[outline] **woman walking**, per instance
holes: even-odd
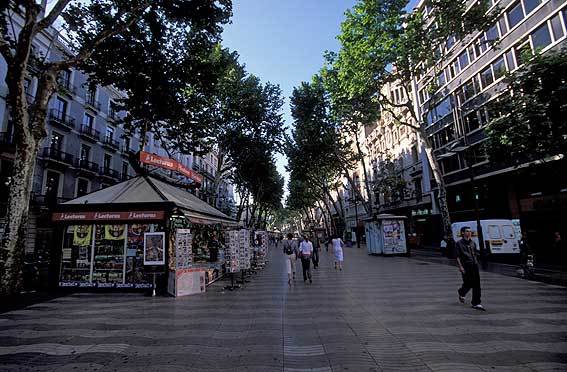
[[[286,265],[288,277],[288,283],[291,287],[292,279],[295,280],[295,264],[297,256],[297,247],[296,243],[293,239],[293,235],[290,233],[287,234],[287,239],[283,240],[283,251],[286,256]]]
[[[343,253],[343,251],[344,243],[340,237],[336,235],[332,240],[333,252],[334,252],[335,260],[335,269],[338,269],[337,268],[342,271]]]

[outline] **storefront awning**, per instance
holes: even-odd
[[[130,205],[138,209],[146,204],[158,205],[160,204],[169,205],[173,204],[181,209],[190,220],[195,223],[221,223],[229,225],[236,225],[237,221],[218,210],[184,189],[150,176],[139,176],[61,204],[62,207],[83,205],[88,210],[109,211],[114,205],[119,206]]]

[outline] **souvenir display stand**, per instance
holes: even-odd
[[[255,231],[255,237],[254,241],[258,243],[255,247],[255,258],[254,263],[257,268],[262,268],[265,266],[268,249],[268,242],[269,244],[268,233],[265,231]]]
[[[384,255],[403,254],[407,254],[407,247],[404,222],[406,216],[398,216],[386,214],[382,214],[365,221],[365,228],[367,244],[367,249],[369,254],[380,254]]]

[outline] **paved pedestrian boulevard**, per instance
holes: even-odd
[[[0,371],[291,371],[530,371],[567,370],[567,290],[563,288],[482,272],[483,302],[488,310],[485,314],[457,302],[458,275],[456,268],[400,257],[370,257],[362,249],[346,248],[345,253],[345,269],[341,272],[333,270],[330,253],[323,252],[319,270],[314,271],[312,285],[304,284],[299,272],[294,285],[290,288],[287,283],[283,257],[279,250],[272,252],[269,266],[242,289],[232,292],[222,292],[222,284],[214,285],[204,295],[174,299],[165,297],[150,298],[135,294],[75,294],[0,315]]]

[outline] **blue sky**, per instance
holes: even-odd
[[[340,31],[340,25],[344,18],[344,11],[356,4],[355,0],[234,0],[232,24],[226,26],[223,35],[223,45],[239,53],[241,63],[245,63],[249,72],[258,76],[264,81],[269,81],[280,86],[285,98],[284,115],[288,128],[292,123],[289,107],[289,99],[294,87],[299,85],[302,81],[309,81],[312,75],[318,72],[323,63],[323,51],[328,50],[339,50],[339,44],[336,38]],[[278,158],[278,170],[285,175],[285,159],[281,154]]]
[[[340,25],[344,18],[344,12],[356,4],[356,0],[234,0],[232,24],[226,26],[223,35],[223,45],[240,53],[240,62],[246,64],[248,71],[260,77],[264,82],[268,81],[280,85],[285,99],[284,114],[287,127],[291,127],[292,121],[289,106],[289,99],[295,86],[299,85],[302,81],[309,81],[313,75],[319,71],[323,63],[323,51],[328,50],[338,51],[340,46],[336,38],[340,31]],[[278,154],[278,171],[287,178],[285,167],[286,161],[284,156]],[[412,9],[419,0],[408,0],[408,9]]]

